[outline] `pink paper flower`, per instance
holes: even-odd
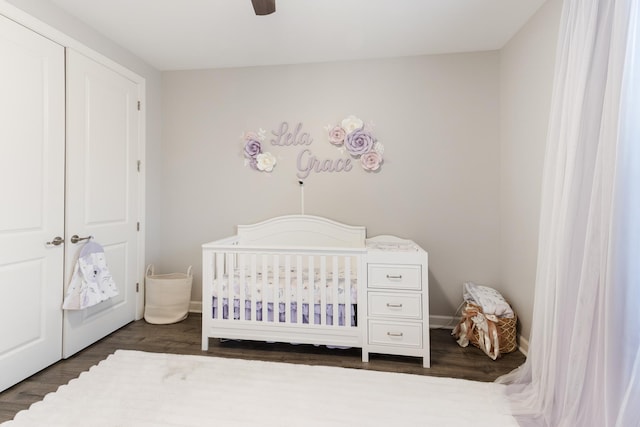
[[[336,126],[334,127],[329,132],[329,142],[334,145],[339,146],[343,144],[346,134],[345,130],[340,126]]]
[[[371,152],[366,153],[361,156],[361,163],[363,168],[367,171],[375,171],[379,169],[383,161],[382,157],[379,152],[373,151],[369,151]]]
[[[255,132],[250,131],[244,133],[244,137],[243,137],[245,141],[256,140],[254,141],[259,141],[260,139],[257,133]]]

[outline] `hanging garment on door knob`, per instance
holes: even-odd
[[[103,247],[96,242],[90,241],[85,244],[80,253],[74,269],[73,275],[63,303],[63,309],[72,310],[80,310],[95,305],[112,297],[118,295],[117,287],[107,267],[106,259]]]

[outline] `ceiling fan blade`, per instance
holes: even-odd
[[[256,15],[267,15],[275,12],[275,0],[251,0],[253,5],[254,10]]]

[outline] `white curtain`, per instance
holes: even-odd
[[[520,424],[555,427],[612,426],[640,426],[640,80],[639,0],[565,0],[562,13],[543,182],[538,261],[533,320],[528,359],[523,366],[498,380],[508,384],[507,390]]]

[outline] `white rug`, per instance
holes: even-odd
[[[510,416],[502,385],[453,379],[352,369],[218,358],[205,356],[190,356],[119,350],[99,364],[20,413],[2,427],[33,426],[257,426],[390,426],[415,425],[440,427],[451,426],[517,426],[515,419]]]

